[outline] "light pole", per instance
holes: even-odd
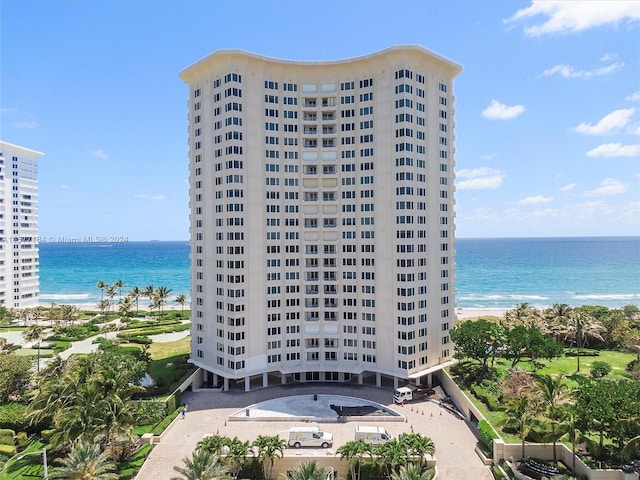
[[[19,456],[17,460],[20,460],[26,456],[29,455],[41,454],[42,455],[44,471],[43,479],[48,480],[48,472],[47,455],[46,448],[43,448],[42,451],[38,451],[25,453]]]

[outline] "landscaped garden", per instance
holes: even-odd
[[[489,455],[497,431],[507,443],[522,443],[521,458],[526,459],[526,442],[549,443],[564,442],[588,464],[596,468],[602,466],[620,468],[640,455],[640,319],[637,307],[630,306],[620,310],[610,310],[603,307],[570,308],[565,305],[555,305],[543,312],[523,304],[500,319],[477,319],[458,323],[451,332],[459,362],[450,368],[450,373],[489,422],[479,422],[480,439]],[[574,466],[559,465],[569,475]],[[547,467],[556,468],[558,464],[555,458]],[[526,469],[537,464],[535,458]]]
[[[49,478],[70,478],[83,470],[97,468],[119,480],[132,479],[153,446],[140,442],[142,433],[160,434],[180,411],[180,393],[173,391],[195,370],[187,361],[190,351],[189,336],[171,342],[153,343],[153,335],[184,331],[190,328],[189,311],[163,311],[169,294],[166,289],[149,289],[152,295],[161,294],[166,296],[160,303],[151,298],[149,306],[155,311],[140,311],[132,297],[124,296],[117,304],[114,299],[117,286],[105,292],[112,300],[100,304],[97,311],[82,311],[73,306],[57,305],[25,311],[0,311],[1,336],[6,331],[18,332],[32,346],[28,348],[0,341],[0,479],[16,479],[43,478],[46,457]],[[77,342],[93,337],[93,345],[88,352],[81,352],[65,359],[55,354],[65,351]],[[175,302],[184,305],[185,296],[177,296]]]

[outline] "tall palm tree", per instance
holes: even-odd
[[[286,447],[286,442],[278,436],[269,436],[259,435],[252,444],[258,448],[258,458],[262,463],[265,468],[268,463],[269,469],[264,468],[267,480],[271,479],[275,461],[276,458],[282,458]]]
[[[211,435],[205,437],[200,441],[198,443],[196,448],[201,448],[207,450],[209,453],[219,455],[221,454],[222,448],[229,439],[226,437],[218,435]]]
[[[119,300],[123,299],[122,298],[122,289],[124,288],[125,284],[123,280],[119,279],[114,283],[114,287],[118,289],[119,296]]]
[[[587,313],[578,309],[573,309],[567,317],[567,322],[564,329],[565,338],[571,338],[575,343],[576,347],[577,367],[577,371],[580,372],[580,356],[582,351],[587,344],[589,338],[593,338],[603,340],[602,333],[605,329],[597,320]]]
[[[561,407],[568,402],[570,393],[568,385],[564,381],[564,375],[552,375],[546,374],[537,376],[535,380],[536,393],[540,399],[542,408],[544,409],[544,413],[551,425],[551,436],[553,443],[553,462],[557,463],[556,451],[557,427],[562,415]]]
[[[409,464],[407,465],[401,465],[399,472],[394,472],[391,476],[391,480],[430,480],[434,477],[435,471],[434,469],[426,469],[420,465],[416,464]]]
[[[520,396],[512,398],[504,408],[507,422],[514,424],[519,434],[522,444],[522,458],[525,459],[525,440],[531,430],[535,417],[539,411],[538,403],[536,398],[523,391]]]
[[[160,309],[160,316],[162,317],[164,304],[166,304],[170,295],[171,290],[166,287],[163,286],[156,288],[154,293],[155,299],[156,299]]]
[[[97,286],[101,291],[101,300],[104,300],[104,294],[106,287],[107,289],[107,284],[103,281],[101,280],[97,282]]]
[[[24,330],[22,334],[23,338],[33,344],[37,342],[37,372],[41,371],[40,370],[40,351],[41,341],[43,337],[44,330],[43,327],[36,325],[32,325]]]
[[[56,461],[63,466],[49,473],[49,478],[63,480],[117,480],[116,465],[112,462],[108,460],[108,454],[105,452],[101,452],[99,444],[94,444],[78,442],[72,448],[68,456]]]
[[[109,312],[111,312],[111,309],[114,303],[113,299],[116,295],[117,291],[117,288],[115,284],[114,285],[108,286],[107,286],[106,290],[106,294],[109,300]]]
[[[177,295],[175,299],[175,302],[181,305],[181,318],[183,317],[184,307],[187,301],[187,297],[186,294],[179,294],[181,295]]]
[[[337,449],[337,453],[344,459],[348,461],[350,466],[351,474],[352,479],[360,478],[360,472],[365,454],[371,457],[372,453],[371,445],[361,438],[357,440],[347,442]]]
[[[135,300],[136,309],[136,313],[138,313],[139,309],[139,298],[143,296],[143,291],[137,286],[133,286],[129,292],[128,291],[128,295],[134,302]]]
[[[301,480],[325,480],[330,472],[329,470],[323,467],[318,467],[315,460],[300,463],[293,471],[291,471],[289,476],[282,475],[280,479]]]
[[[56,303],[55,302],[51,302],[50,307],[46,314],[46,319],[50,321],[50,327],[53,328],[54,323],[59,317],[59,309]]]
[[[155,292],[155,288],[151,283],[144,288],[142,292],[144,297],[148,298],[150,304],[151,303],[152,303],[154,296]]]
[[[185,457],[183,460],[183,467],[175,466],[172,468],[182,476],[178,477],[172,477],[172,480],[220,480],[228,478],[228,469],[220,460],[219,456],[210,454],[207,450],[198,448],[193,453],[191,458]]]

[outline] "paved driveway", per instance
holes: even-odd
[[[406,423],[402,421],[380,423],[394,436],[413,430],[431,438],[436,446],[436,458],[441,480],[493,480],[488,467],[484,466],[474,450],[476,439],[466,423],[443,410],[437,403],[428,401],[418,402],[401,407],[393,404],[391,391],[368,386],[346,385],[309,384],[277,386],[248,392],[186,392],[182,398],[190,405],[185,419],[178,418],[163,436],[162,440],[153,450],[135,480],[168,480],[174,475],[173,466],[182,464],[183,458],[191,455],[197,443],[204,435],[217,434],[252,441],[258,435],[277,435],[293,426],[308,425],[300,421],[229,421],[229,416],[245,407],[270,399],[293,395],[327,394],[359,397],[379,403],[402,413],[407,419]],[[334,447],[328,451],[323,450],[305,449],[305,454],[332,454],[341,444],[354,439],[355,422],[341,423],[322,423],[321,427],[334,435]],[[287,449],[285,455],[296,455],[297,450]],[[363,424],[376,425],[375,419],[371,420]]]

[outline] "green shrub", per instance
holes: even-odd
[[[18,431],[25,431],[28,433],[34,433],[45,427],[47,420],[43,420],[40,424],[31,425],[27,416],[27,406],[23,404],[15,402],[0,405],[0,428],[9,429],[15,432]]]
[[[605,362],[601,361],[593,361],[590,372],[591,376],[595,378],[600,378],[605,376],[609,374],[612,370],[611,365]]]
[[[0,436],[9,436],[14,437],[16,434],[15,430],[6,428],[0,428]]]
[[[165,400],[166,408],[168,412],[171,412],[177,409],[181,404],[181,393],[180,391],[176,391]]]
[[[137,344],[146,345],[150,345],[153,341],[146,336],[134,336],[129,338],[128,337],[128,342]]]
[[[53,434],[56,431],[52,429],[45,429],[40,432],[41,440],[42,438],[43,443],[49,443]]]
[[[481,420],[478,424],[478,431],[479,439],[481,443],[489,452],[493,452],[493,440],[499,438],[497,434],[486,420]]]
[[[26,447],[30,444],[29,439],[26,432],[22,431],[23,432],[18,432],[16,436],[15,441],[21,449],[27,448]]]
[[[71,346],[71,342],[65,341],[57,341],[51,343],[50,346],[54,351],[54,352],[59,353],[70,348]]]
[[[474,395],[486,405],[489,410],[494,411],[499,409],[500,405],[497,396],[490,393],[487,389],[480,385],[474,385],[471,389]]]
[[[140,469],[146,458],[154,446],[150,444],[145,444],[137,450],[129,461],[120,463],[118,465],[118,472],[119,480],[128,480],[134,477]]]
[[[10,457],[15,455],[17,451],[15,445],[8,445],[0,444],[0,455],[5,455]]]
[[[180,413],[182,409],[178,407],[173,413],[166,417],[164,419],[154,426],[151,433],[155,435],[161,435],[162,433]]]
[[[12,436],[7,436],[9,435],[5,436],[0,436],[0,445],[15,445],[14,437]]]

